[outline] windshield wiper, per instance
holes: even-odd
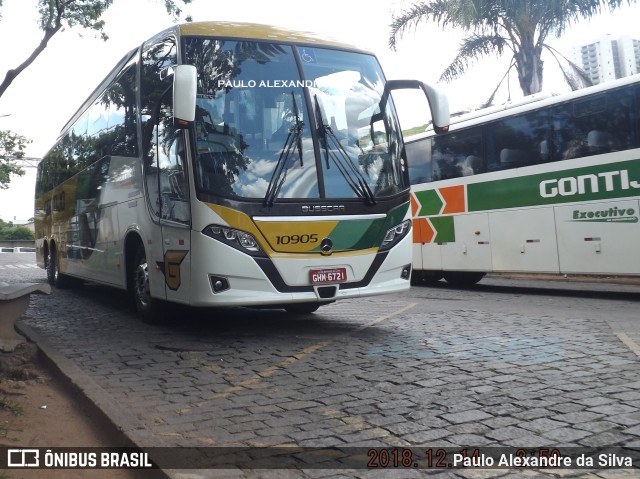
[[[295,118],[294,124],[290,127],[284,144],[282,148],[272,176],[268,185],[266,193],[263,202],[264,206],[272,206],[286,180],[288,170],[287,165],[290,154],[294,147],[297,147],[300,160],[300,166],[303,167],[302,140],[302,131],[305,123],[299,117],[299,113],[294,93],[292,91],[293,106]]]
[[[372,205],[376,204],[375,196],[368,183],[362,173],[353,162],[353,161],[340,142],[330,125],[324,120],[317,95],[314,96],[316,121],[318,128],[319,138],[322,144],[325,154],[326,168],[329,169],[330,165],[330,159],[334,163],[346,182],[358,197],[364,198],[366,202]]]

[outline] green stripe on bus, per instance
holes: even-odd
[[[425,190],[416,192],[415,195],[419,202],[421,207],[419,211],[417,216],[430,216],[439,214],[443,206],[443,202],[436,190]]]
[[[330,237],[334,244],[335,251],[346,250],[361,250],[379,246],[387,231],[389,229],[401,223],[406,217],[409,207],[409,201],[390,210],[384,218],[376,219],[341,220],[330,233]],[[321,246],[317,246],[313,251],[319,251]]]
[[[628,161],[519,177],[471,184],[467,184],[468,211],[472,212],[529,206],[546,205],[580,201],[587,201],[637,196],[640,189],[640,160]]]
[[[430,221],[436,233],[433,242],[440,243],[455,242],[454,216],[443,216],[441,217],[433,217],[429,218]]]
[[[409,209],[410,202],[406,202],[388,211],[385,224],[385,234],[388,229],[397,225],[401,223],[405,218]]]
[[[366,249],[378,246],[380,241],[378,239],[381,226],[380,221],[364,220],[343,220],[339,222],[329,236],[333,242],[335,251]],[[319,246],[314,249],[319,252]]]

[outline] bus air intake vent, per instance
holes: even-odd
[[[337,293],[337,286],[322,286],[316,288],[317,294],[321,299],[327,299],[335,297]]]

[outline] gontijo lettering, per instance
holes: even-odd
[[[636,189],[640,189],[640,182],[629,179],[629,174],[628,170],[619,170],[617,171],[612,171],[568,177],[557,179],[543,180],[539,185],[540,196],[546,198],[550,198],[558,196],[566,196],[579,195],[604,191],[614,191],[615,189],[628,190],[632,188]]]

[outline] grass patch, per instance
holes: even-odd
[[[23,406],[15,402],[10,400],[5,396],[0,396],[0,408],[6,410],[10,412],[15,416],[23,415],[24,411]]]

